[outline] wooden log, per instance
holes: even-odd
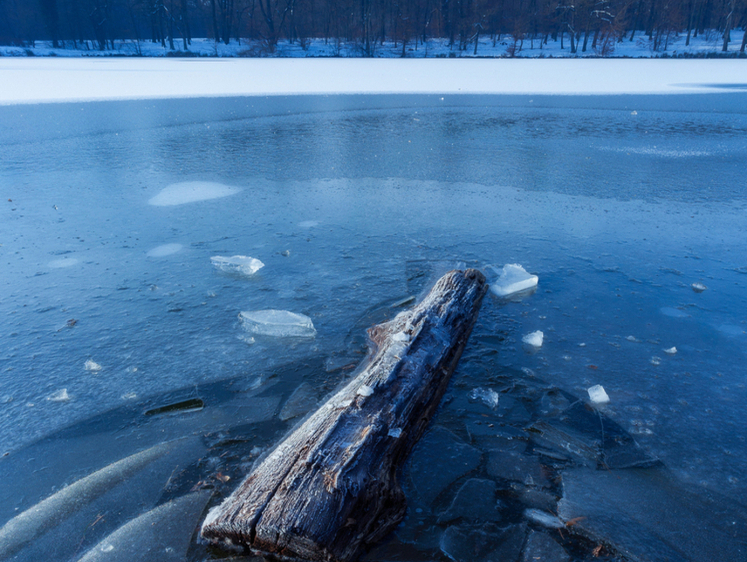
[[[242,482],[238,489],[219,506],[209,512],[200,534],[211,542],[291,560],[348,562],[355,559],[366,546],[384,537],[404,518],[407,503],[397,480],[397,472],[424,431],[444,393],[474,325],[487,285],[482,272],[471,270],[450,272],[443,276],[419,305],[368,331],[372,345],[370,354],[356,377],[294,431]]]

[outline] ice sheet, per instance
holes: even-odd
[[[247,256],[235,255],[230,257],[220,256],[214,256],[210,258],[212,263],[216,269],[225,273],[233,273],[245,276],[251,276],[261,269],[265,265],[260,260]]]

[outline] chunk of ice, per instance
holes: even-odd
[[[490,284],[490,288],[493,293],[499,297],[503,297],[535,287],[538,283],[538,276],[529,274],[520,264],[506,264],[501,270],[491,267],[496,273],[499,273],[499,277],[495,282]]]
[[[213,265],[220,271],[227,273],[232,273],[247,276],[251,276],[264,266],[263,262],[255,258],[238,255],[228,257],[222,256],[214,256],[210,258]]]
[[[66,388],[64,388],[55,392],[46,398],[47,400],[53,402],[66,402],[70,400],[70,397],[68,393]]]
[[[389,430],[388,435],[389,436],[395,438],[395,439],[400,437],[402,433],[402,429],[400,428],[393,428]]]
[[[213,199],[229,196],[239,192],[240,189],[213,182],[193,181],[171,184],[162,190],[148,201],[149,205],[160,206],[172,206]]]
[[[565,524],[556,516],[538,509],[531,508],[525,510],[524,514],[526,518],[547,528],[559,529],[565,527]]]
[[[409,342],[410,338],[408,334],[403,331],[404,332],[399,332],[393,335],[392,338],[393,341],[402,342]]]
[[[543,344],[544,335],[542,331],[536,331],[526,335],[522,338],[522,342],[533,347],[540,348]]]
[[[171,255],[177,253],[184,247],[180,244],[174,243],[157,246],[149,251],[145,254],[149,257],[163,257]]]
[[[662,350],[666,353],[670,355],[674,355],[677,353],[677,349],[674,345],[673,347],[666,349]]]
[[[610,399],[602,385],[595,385],[587,389],[591,402],[595,404],[605,404],[609,403]]]
[[[469,393],[469,398],[473,400],[479,400],[492,409],[498,408],[500,395],[492,389],[482,388],[475,388]]]
[[[282,310],[242,311],[239,316],[245,330],[251,334],[281,337],[315,337],[316,331],[310,318],[304,315]]]
[[[707,286],[701,283],[697,282],[691,284],[691,286],[694,292],[699,293],[701,293],[707,290]]]
[[[99,364],[89,359],[85,362],[84,367],[85,371],[97,372],[102,370],[102,366]]]
[[[661,358],[657,357],[658,356],[653,356],[650,361],[650,362],[652,365],[657,366],[661,364]]]
[[[299,227],[304,228],[311,228],[315,227],[319,225],[319,221],[310,220],[308,221],[303,221],[299,223],[298,224]]]

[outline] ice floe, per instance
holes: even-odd
[[[500,297],[506,297],[516,293],[530,289],[537,286],[538,282],[538,276],[530,274],[519,264],[506,264],[502,269],[498,269],[492,266],[489,267],[499,275],[498,279],[490,284],[490,290],[496,295]]]
[[[174,243],[157,246],[149,251],[145,254],[149,257],[163,257],[171,255],[177,253],[184,247],[180,244]]]
[[[160,206],[173,206],[225,197],[238,193],[241,189],[214,182],[195,181],[172,184],[163,189],[155,196],[148,201],[149,205]]]
[[[304,315],[283,310],[268,309],[255,311],[243,311],[238,315],[245,330],[251,334],[281,337],[314,337],[317,333],[310,318]]]
[[[248,256],[237,255],[229,257],[217,256],[210,257],[212,263],[216,269],[225,273],[232,273],[246,276],[250,276],[254,274],[260,269],[264,267],[264,263],[257,259]]]
[[[47,400],[53,402],[66,402],[70,400],[70,397],[68,393],[66,388],[64,388],[55,392],[46,398]]]
[[[677,349],[674,345],[673,347],[666,349],[662,350],[669,355],[674,355],[677,353]]]
[[[608,395],[602,385],[595,385],[587,389],[588,394],[590,399],[592,403],[601,405],[609,403],[610,399]]]
[[[538,330],[537,331],[530,333],[526,335],[522,338],[522,342],[532,347],[539,348],[543,345],[544,335],[542,331]]]
[[[694,282],[691,286],[694,292],[699,293],[701,293],[707,290],[707,286],[703,284],[698,282]]]
[[[86,371],[97,372],[102,370],[102,366],[94,361],[89,359],[84,364],[84,368]]]

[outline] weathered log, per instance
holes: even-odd
[[[481,272],[471,270],[450,272],[440,279],[421,303],[388,322],[368,329],[372,350],[358,375],[285,439],[221,505],[210,511],[202,527],[202,536],[213,543],[239,547],[285,559],[346,562],[355,559],[366,545],[381,539],[403,519],[406,509],[405,497],[397,481],[397,471],[423,433],[443,395],[475,323],[487,285]]]

